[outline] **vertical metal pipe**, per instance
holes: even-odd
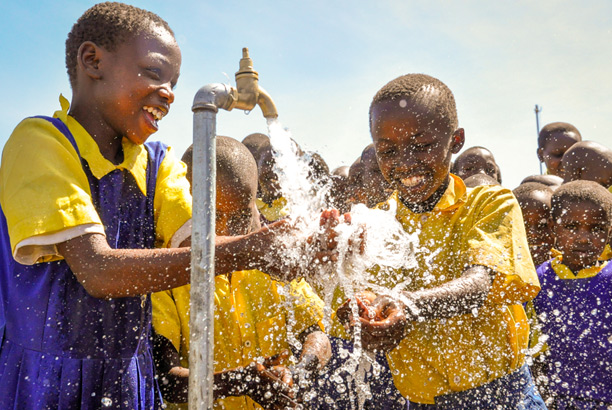
[[[214,265],[215,251],[216,157],[216,106],[194,107],[193,152],[193,207],[190,312],[190,345],[189,410],[213,409],[214,354],[214,317],[215,269]]]

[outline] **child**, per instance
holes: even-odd
[[[474,188],[478,186],[496,185],[500,185],[499,181],[488,175],[479,173],[470,176],[465,179],[464,182],[467,188]]]
[[[254,372],[253,362],[259,357],[270,357],[281,353],[291,346],[287,333],[289,325],[304,347],[301,351],[299,367],[310,368],[312,377],[315,369],[324,367],[330,355],[329,341],[317,324],[323,316],[323,303],[304,280],[292,282],[289,288],[291,295],[283,296],[283,285],[257,269],[216,276],[215,281],[215,399],[215,408],[247,409],[253,407],[253,400],[266,407],[274,405],[292,405],[292,400],[282,401],[285,396],[290,396],[290,385],[282,383],[277,387],[266,385],[266,372]],[[238,141],[228,137],[217,136],[217,197],[216,235],[234,236],[248,234],[259,220],[255,202],[257,189],[257,167],[248,149]],[[189,338],[189,317],[190,285],[153,294],[153,323],[158,339],[156,353],[166,400],[170,402],[187,402]],[[285,377],[296,377],[284,367],[277,367],[273,370],[286,372]],[[269,388],[273,394],[268,399],[265,394]],[[257,377],[246,378],[250,374]]]
[[[179,75],[182,54],[167,23],[154,13],[120,3],[101,3],[87,10],[74,25],[66,42],[66,63],[73,93],[71,105],[61,96],[61,109],[53,117],[31,117],[19,124],[4,147],[0,177],[2,264],[0,283],[6,327],[0,351],[0,408],[153,408],[158,399],[149,339],[151,312],[149,293],[189,283],[190,248],[152,249],[158,247],[189,245],[191,209],[191,199],[183,165],[163,143],[144,143],[158,128],[158,122],[166,115],[174,99],[173,90]],[[216,238],[215,265],[219,273],[265,265],[270,253],[276,261],[269,268],[280,275],[285,269],[273,236],[275,229],[288,229],[282,222],[269,230],[235,238]]]
[[[411,401],[410,409],[527,408],[544,408],[524,361],[523,349],[527,347],[528,327],[522,303],[534,297],[539,289],[534,267],[530,258],[519,206],[511,192],[499,186],[478,187],[467,191],[461,179],[449,173],[452,154],[458,153],[464,142],[464,130],[457,127],[457,116],[453,94],[440,80],[421,74],[409,74],[391,81],[376,94],[370,107],[370,127],[381,171],[395,191],[383,207],[397,206],[397,218],[409,234],[418,234],[420,249],[415,255],[415,266],[398,269],[380,266],[374,270],[381,285],[392,288],[401,283],[403,287],[399,300],[382,294],[361,314],[362,342],[367,350],[386,350],[396,387]],[[337,313],[347,323],[347,304]],[[366,302],[358,300],[363,309]]]
[[[262,217],[262,223],[267,224],[285,218],[289,213],[286,199],[283,197],[278,177],[274,169],[275,165],[274,151],[271,144],[262,147],[259,153],[260,157],[257,164],[259,183],[259,192],[261,196],[257,200],[257,207]]]
[[[560,176],[560,163],[564,153],[574,144],[582,140],[580,132],[571,124],[563,122],[556,122],[545,125],[541,130],[538,137],[538,143],[537,154],[540,162],[546,164],[547,174]]]
[[[453,164],[451,171],[454,174],[465,180],[469,177],[476,174],[484,174],[496,179],[500,184],[502,183],[500,170],[492,154],[487,148],[476,146],[467,149],[459,155],[458,155]]]
[[[563,182],[563,178],[555,175],[543,175],[537,174],[535,175],[531,175],[524,178],[521,182],[521,184],[531,182],[540,183],[544,185],[549,186],[553,191],[557,189]]]
[[[363,164],[362,187],[365,206],[372,207],[383,201],[387,198],[391,191],[381,172],[376,155],[376,152],[373,144],[370,144],[363,149],[361,156],[361,163]]]
[[[521,208],[531,255],[536,267],[550,259],[554,241],[554,237],[552,233],[552,220],[550,212],[551,203],[552,189],[545,185],[531,182],[519,185],[513,192],[518,201]]]
[[[575,144],[567,150],[563,157],[561,162],[562,176],[565,182],[580,180],[588,180],[597,182],[605,188],[612,188],[612,149],[593,141],[583,141]]]
[[[612,308],[612,271],[606,262],[598,262],[598,257],[602,252],[612,226],[612,195],[593,181],[575,181],[563,185],[552,195],[552,211],[556,248],[562,254],[537,268],[542,291],[533,301],[542,332],[548,336],[547,365],[548,387],[554,398],[556,409],[608,409],[612,404],[612,353],[610,346],[612,331],[612,317],[609,312]]]

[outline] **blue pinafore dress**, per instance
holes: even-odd
[[[64,260],[26,266],[15,262],[12,256],[4,214],[0,213],[0,242],[2,253],[0,285],[5,325],[4,336],[0,350],[0,409],[150,409],[159,406],[160,400],[155,378],[150,339],[151,317],[151,295],[110,299],[98,299],[89,295],[77,280]],[[158,142],[144,144],[148,153],[147,176],[147,196],[143,195],[129,171],[116,169],[99,180],[93,176],[86,161],[80,160],[88,178],[94,205],[101,218],[109,245],[113,248],[154,248],[155,232],[153,204],[158,169],[166,153],[166,146]],[[60,130],[78,151],[76,143],[68,128],[59,119],[41,117],[51,122]]]

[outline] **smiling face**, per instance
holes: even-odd
[[[540,160],[545,163],[548,174],[560,176],[560,164],[564,153],[573,145],[581,139],[573,132],[569,131],[552,131],[547,137],[542,147],[538,148],[537,152]]]
[[[610,231],[610,222],[604,209],[591,201],[563,200],[560,215],[555,215],[554,226],[554,231],[556,239],[556,248],[563,253],[563,263],[575,273],[584,268],[594,265],[604,249]]]
[[[435,115],[421,103],[408,99],[399,100],[384,100],[375,104],[371,111],[371,130],[380,169],[385,178],[398,193],[403,202],[417,204],[427,201],[448,179],[452,154],[460,150],[464,141],[463,129],[453,130],[445,119]]]
[[[181,57],[180,49],[171,33],[159,26],[153,26],[149,32],[139,34],[119,45],[115,51],[111,52],[98,48],[98,61],[91,64],[97,70],[95,74],[99,76],[94,83],[90,93],[95,105],[96,113],[99,117],[99,123],[90,133],[110,139],[124,136],[136,144],[142,144],[154,133],[158,130],[158,121],[166,115],[174,99],[174,89],[180,73]]]

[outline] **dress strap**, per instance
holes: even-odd
[[[57,118],[46,116],[34,116],[30,118],[38,118],[46,120],[53,124],[69,141],[75,149],[80,158],[80,152],[78,148],[77,144],[72,134],[64,122]]]

